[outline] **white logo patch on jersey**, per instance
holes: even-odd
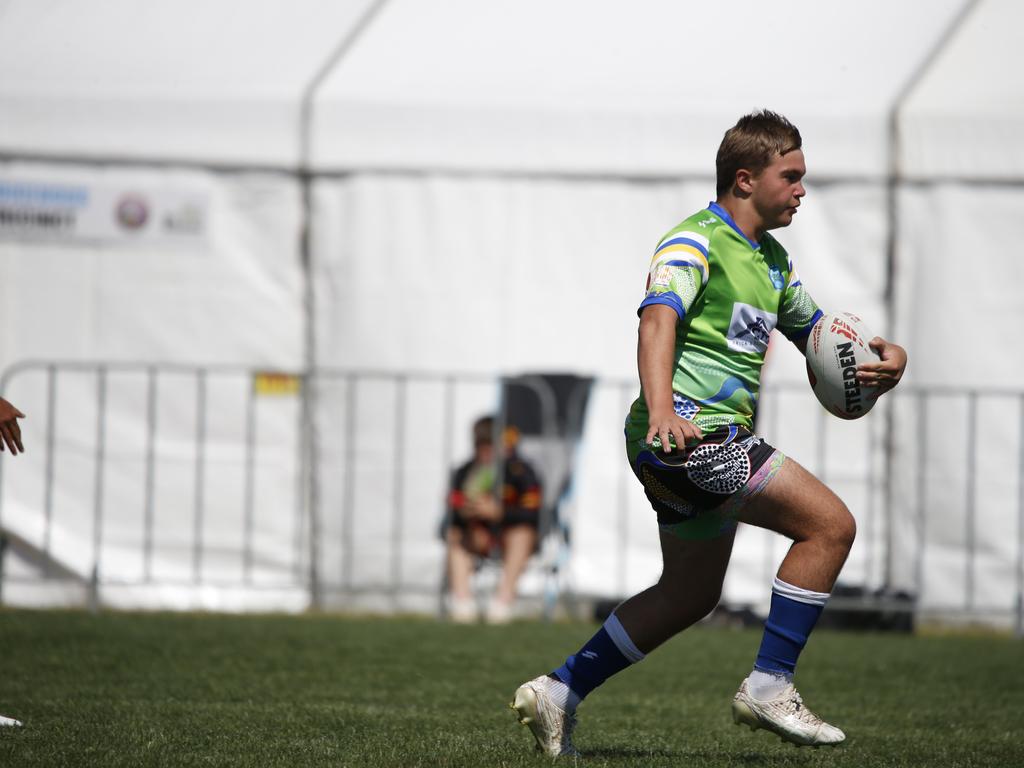
[[[670,286],[674,269],[666,265],[659,265],[652,284],[653,286],[666,287]]]
[[[760,354],[767,350],[770,334],[777,324],[777,315],[744,303],[735,302],[727,337],[727,344],[730,349],[741,352]]]

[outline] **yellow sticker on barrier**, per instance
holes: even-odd
[[[256,372],[253,377],[254,393],[261,396],[291,396],[299,394],[301,387],[301,378],[297,375],[279,372]]]

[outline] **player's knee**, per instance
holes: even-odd
[[[838,501],[838,506],[831,517],[830,525],[828,527],[828,536],[834,548],[847,552],[851,549],[856,537],[857,528],[855,519],[844,503]]]

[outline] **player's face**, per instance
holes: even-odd
[[[765,230],[788,226],[796,213],[803,197],[806,193],[802,181],[806,171],[803,150],[796,149],[783,155],[776,155],[772,162],[751,180],[752,191],[751,200],[764,223]]]

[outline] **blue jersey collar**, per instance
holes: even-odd
[[[747,237],[736,224],[728,212],[716,202],[710,202],[708,208],[708,210],[720,218],[725,222],[747,242],[756,250],[760,248],[759,243]]]

